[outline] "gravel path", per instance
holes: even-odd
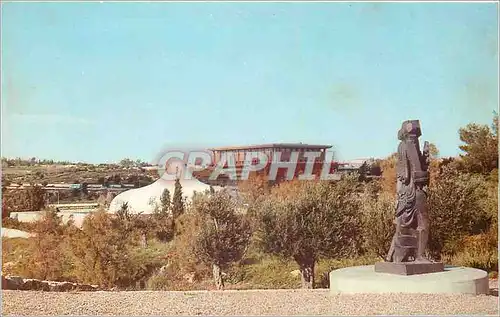
[[[498,297],[482,295],[478,296],[466,295],[426,295],[396,294],[378,295],[370,294],[348,295],[331,295],[327,289],[318,290],[270,290],[220,291],[167,292],[159,291],[115,292],[73,292],[65,293],[18,291],[3,291],[3,315],[375,315],[403,315],[407,314],[430,315],[469,315],[473,314],[498,315]]]

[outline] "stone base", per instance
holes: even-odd
[[[381,273],[375,272],[374,265],[362,266],[351,267],[335,270],[329,273],[330,287],[330,291],[334,294],[379,293],[414,293],[441,294],[445,293],[450,294],[489,294],[489,284],[487,272],[473,268],[445,266],[444,271],[440,272],[425,274],[405,275]]]
[[[440,272],[444,272],[444,265],[442,262],[430,263],[406,262],[399,263],[389,262],[379,262],[375,264],[375,272],[380,273],[385,273],[403,275],[408,275],[423,274]]]

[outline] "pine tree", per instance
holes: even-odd
[[[160,206],[157,206],[153,215],[155,230],[155,234],[157,238],[161,241],[169,241],[172,237],[173,232],[174,228],[172,216],[172,203],[170,197],[170,193],[168,189],[164,189],[160,198]]]
[[[169,190],[165,188],[161,195],[160,200],[161,205],[160,212],[163,214],[169,214],[171,209],[171,199]]]
[[[185,209],[183,196],[182,189],[179,178],[177,178],[175,182],[174,192],[172,204],[172,214],[174,221],[182,214],[183,214]]]

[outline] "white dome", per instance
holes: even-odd
[[[175,181],[160,179],[151,184],[140,188],[128,190],[117,195],[110,204],[108,211],[113,213],[118,211],[121,207],[123,203],[128,203],[129,210],[133,213],[140,213],[149,214],[154,212],[154,204],[150,204],[152,200],[158,204],[160,203],[160,198],[165,188],[168,189],[172,199],[174,193]],[[189,200],[193,197],[194,192],[203,192],[210,189],[210,186],[197,180],[185,180],[181,179],[180,182],[182,189],[183,196]],[[220,188],[214,186],[215,191]]]

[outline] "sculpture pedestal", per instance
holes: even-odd
[[[430,263],[406,262],[399,263],[389,262],[379,262],[375,264],[375,272],[380,273],[385,273],[403,275],[410,275],[431,273],[442,272],[444,271],[444,265],[442,262]]]
[[[373,264],[368,266],[363,266],[349,267],[332,271],[329,275],[330,292],[334,294],[377,293],[420,293],[435,294],[439,293],[470,294],[489,294],[489,283],[487,273],[482,270],[471,268],[446,266],[442,272],[423,274],[406,275],[382,273],[375,272]]]

